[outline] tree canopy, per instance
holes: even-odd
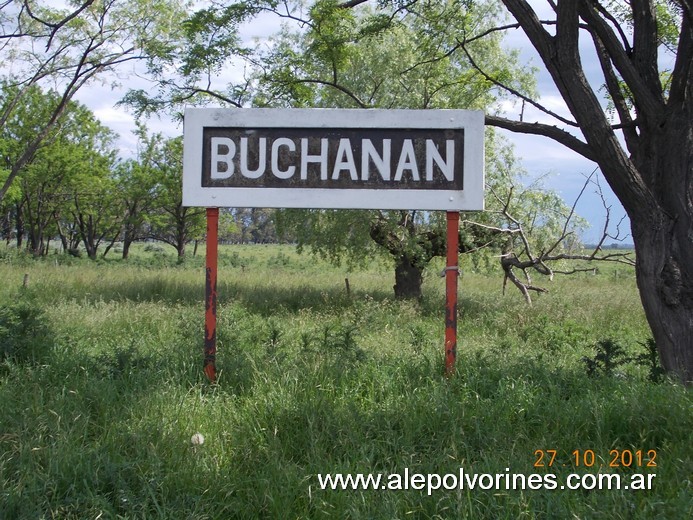
[[[90,0],[69,3],[64,7],[55,7],[41,0],[9,0],[0,5],[0,62],[8,72],[3,81],[13,89],[4,89],[3,109],[0,115],[0,130],[4,127],[24,98],[37,86],[54,92],[55,96],[41,127],[37,128],[8,171],[0,188],[0,202],[4,197],[21,169],[32,160],[37,151],[56,125],[76,93],[86,85],[100,79],[105,83],[116,78],[108,75],[132,62],[147,62],[152,67],[160,67],[171,46],[175,46],[181,20],[185,13],[180,3],[169,0],[122,0],[118,1]]]
[[[342,9],[333,2],[315,3],[310,12],[310,27],[304,31],[285,29],[259,58],[256,70],[257,86],[253,102],[260,106],[294,106],[354,108],[480,108],[497,111],[499,98],[484,76],[463,60],[457,58],[431,59],[439,49],[454,40],[454,35],[467,25],[491,27],[498,13],[497,6],[487,2],[464,11],[462,2],[425,5],[426,17],[405,13],[400,17],[385,16],[368,8],[358,12]],[[422,273],[432,258],[445,255],[445,218],[438,212],[394,211],[327,211],[281,210],[278,216],[281,230],[289,230],[298,241],[299,248],[309,247],[315,252],[334,261],[346,260],[357,263],[376,254],[383,254],[395,262],[395,294],[399,297],[421,297]],[[501,49],[499,37],[481,42],[475,48],[487,65],[499,74],[511,78],[517,89],[530,93],[534,91],[532,75],[518,66],[514,53],[506,54]],[[511,150],[490,132],[487,141],[487,178],[497,191],[516,182],[519,171]],[[492,244],[498,245],[504,238],[494,238],[491,225],[500,226],[502,217],[497,213],[491,212],[477,219],[488,226],[468,225],[461,232],[461,251],[473,251]],[[544,199],[553,201],[543,207],[535,203],[533,210],[543,214],[532,232],[532,240],[550,228],[559,214],[567,218],[568,210],[556,194],[545,194]],[[524,197],[512,199],[514,208],[525,217],[529,212],[530,201],[539,202],[539,191],[527,190]],[[490,208],[498,204],[489,198]]]

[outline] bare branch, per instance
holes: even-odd
[[[526,283],[525,283],[518,279],[513,270],[513,267],[517,267],[518,259],[513,254],[509,255],[506,255],[500,259],[505,274],[504,281],[504,288],[508,279],[518,288],[525,298],[525,300],[528,305],[533,305],[529,291],[533,291],[539,293],[545,293],[549,290],[532,285],[530,280]]]
[[[287,2],[284,2],[284,12],[280,12],[278,9],[274,8],[266,7],[262,8],[262,10],[273,14],[279,17],[297,22],[301,27],[305,26],[315,28],[314,23],[313,25],[309,19],[300,18],[292,13]]]
[[[606,262],[612,262],[624,264],[631,266],[635,266],[635,261],[629,252],[623,253],[612,253],[599,256],[596,254],[597,250],[595,249],[593,253],[589,255],[559,254],[545,259],[547,261],[574,260]]]
[[[529,232],[523,227],[523,223],[513,215],[511,207],[513,188],[509,189],[507,197],[500,194],[490,186],[489,191],[502,206],[498,213],[511,224],[507,227],[482,223],[464,219],[463,224],[475,226],[494,234],[520,238],[522,244],[520,253],[513,251],[513,242],[510,240],[506,249],[500,257],[500,263],[504,273],[503,292],[509,279],[520,291],[528,304],[532,303],[530,292],[547,292],[546,289],[533,284],[531,277],[533,271],[552,279],[555,274],[569,275],[582,272],[595,271],[596,267],[575,266],[569,269],[554,269],[553,264],[564,261],[611,262],[632,266],[636,265],[631,252],[618,252],[602,253],[602,246],[607,238],[622,240],[619,225],[615,235],[609,233],[610,208],[606,203],[597,174],[598,168],[585,177],[585,183],[566,216],[559,236],[550,247],[536,255],[532,251],[530,243],[531,227]],[[590,252],[576,253],[569,250],[556,252],[561,245],[574,233],[568,228],[575,214],[577,204],[590,184],[594,184],[601,198],[606,214],[602,236],[597,246]],[[525,281],[521,280],[516,274],[516,270],[522,271]]]
[[[555,242],[553,246],[546,251],[546,255],[548,255],[558,247],[565,239],[569,234],[567,230],[569,225],[572,218],[575,213],[575,209],[579,201],[584,193],[592,178],[598,170],[598,166],[592,172],[586,179],[578,195],[575,199],[572,206],[569,214],[565,221],[563,228],[562,233],[559,239]]]
[[[331,87],[342,92],[356,102],[360,108],[369,108],[369,105],[360,100],[355,94],[345,87],[339,84],[332,81],[328,81],[316,79],[297,79],[291,81],[291,83],[302,84],[300,83],[309,84],[317,84]]]
[[[345,2],[340,4],[339,5],[340,8],[344,8],[346,9],[355,7],[364,3],[368,2],[368,0],[349,0]]]
[[[464,220],[460,223],[467,224],[500,234],[516,234],[520,232],[520,229],[504,228],[484,224],[469,220]]]
[[[501,26],[493,27],[486,30],[469,38],[466,37],[462,40],[457,40],[457,44],[453,46],[441,55],[419,62],[404,70],[403,73],[409,72],[420,66],[439,62],[451,56],[463,46],[474,42],[492,34],[498,32],[503,32],[510,29],[517,29],[522,27],[519,23],[514,23]],[[551,20],[543,20],[539,22],[544,25],[555,25],[556,22]]]
[[[558,274],[569,275],[570,275],[583,272],[591,272],[595,275],[597,273],[598,269],[597,267],[588,267],[584,268],[574,268],[570,270],[566,271],[562,270],[554,270],[554,273]]]

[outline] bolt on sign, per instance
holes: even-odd
[[[185,113],[183,199],[184,206],[217,207],[445,210],[450,211],[483,209],[484,163],[483,132],[485,115],[480,111],[443,110],[233,109],[187,109]]]

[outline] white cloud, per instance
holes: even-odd
[[[115,107],[116,106],[102,106],[98,108],[92,109],[95,116],[106,126],[124,126],[122,125],[134,126],[134,117],[123,110]]]

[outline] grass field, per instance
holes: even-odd
[[[631,271],[624,267],[600,267],[599,273],[556,279],[530,309],[513,290],[502,297],[499,273],[476,272],[467,258],[462,266],[457,374],[443,378],[444,284],[432,268],[425,278],[425,297],[418,303],[392,300],[393,275],[383,262],[352,274],[295,252],[288,246],[226,246],[221,249],[219,281],[218,384],[211,387],[202,376],[203,257],[179,263],[162,248],[138,246],[130,260],[89,261],[53,255],[37,261],[0,248],[0,517],[7,519],[463,518],[680,519],[693,517],[693,398],[690,391],[659,376],[647,359],[648,331]],[[320,490],[318,475],[330,473],[433,474],[458,474],[462,467],[467,474],[491,474],[556,475],[557,489],[465,489],[339,490]],[[629,479],[634,474],[656,474],[651,490],[560,489],[570,474],[607,474]],[[195,432],[204,435],[203,445],[190,442]],[[550,450],[558,450],[552,467],[547,467]],[[608,466],[619,449],[619,467]],[[628,468],[625,452],[637,454]],[[346,294],[344,278],[349,277],[351,294]],[[544,467],[535,467],[542,449]]]

